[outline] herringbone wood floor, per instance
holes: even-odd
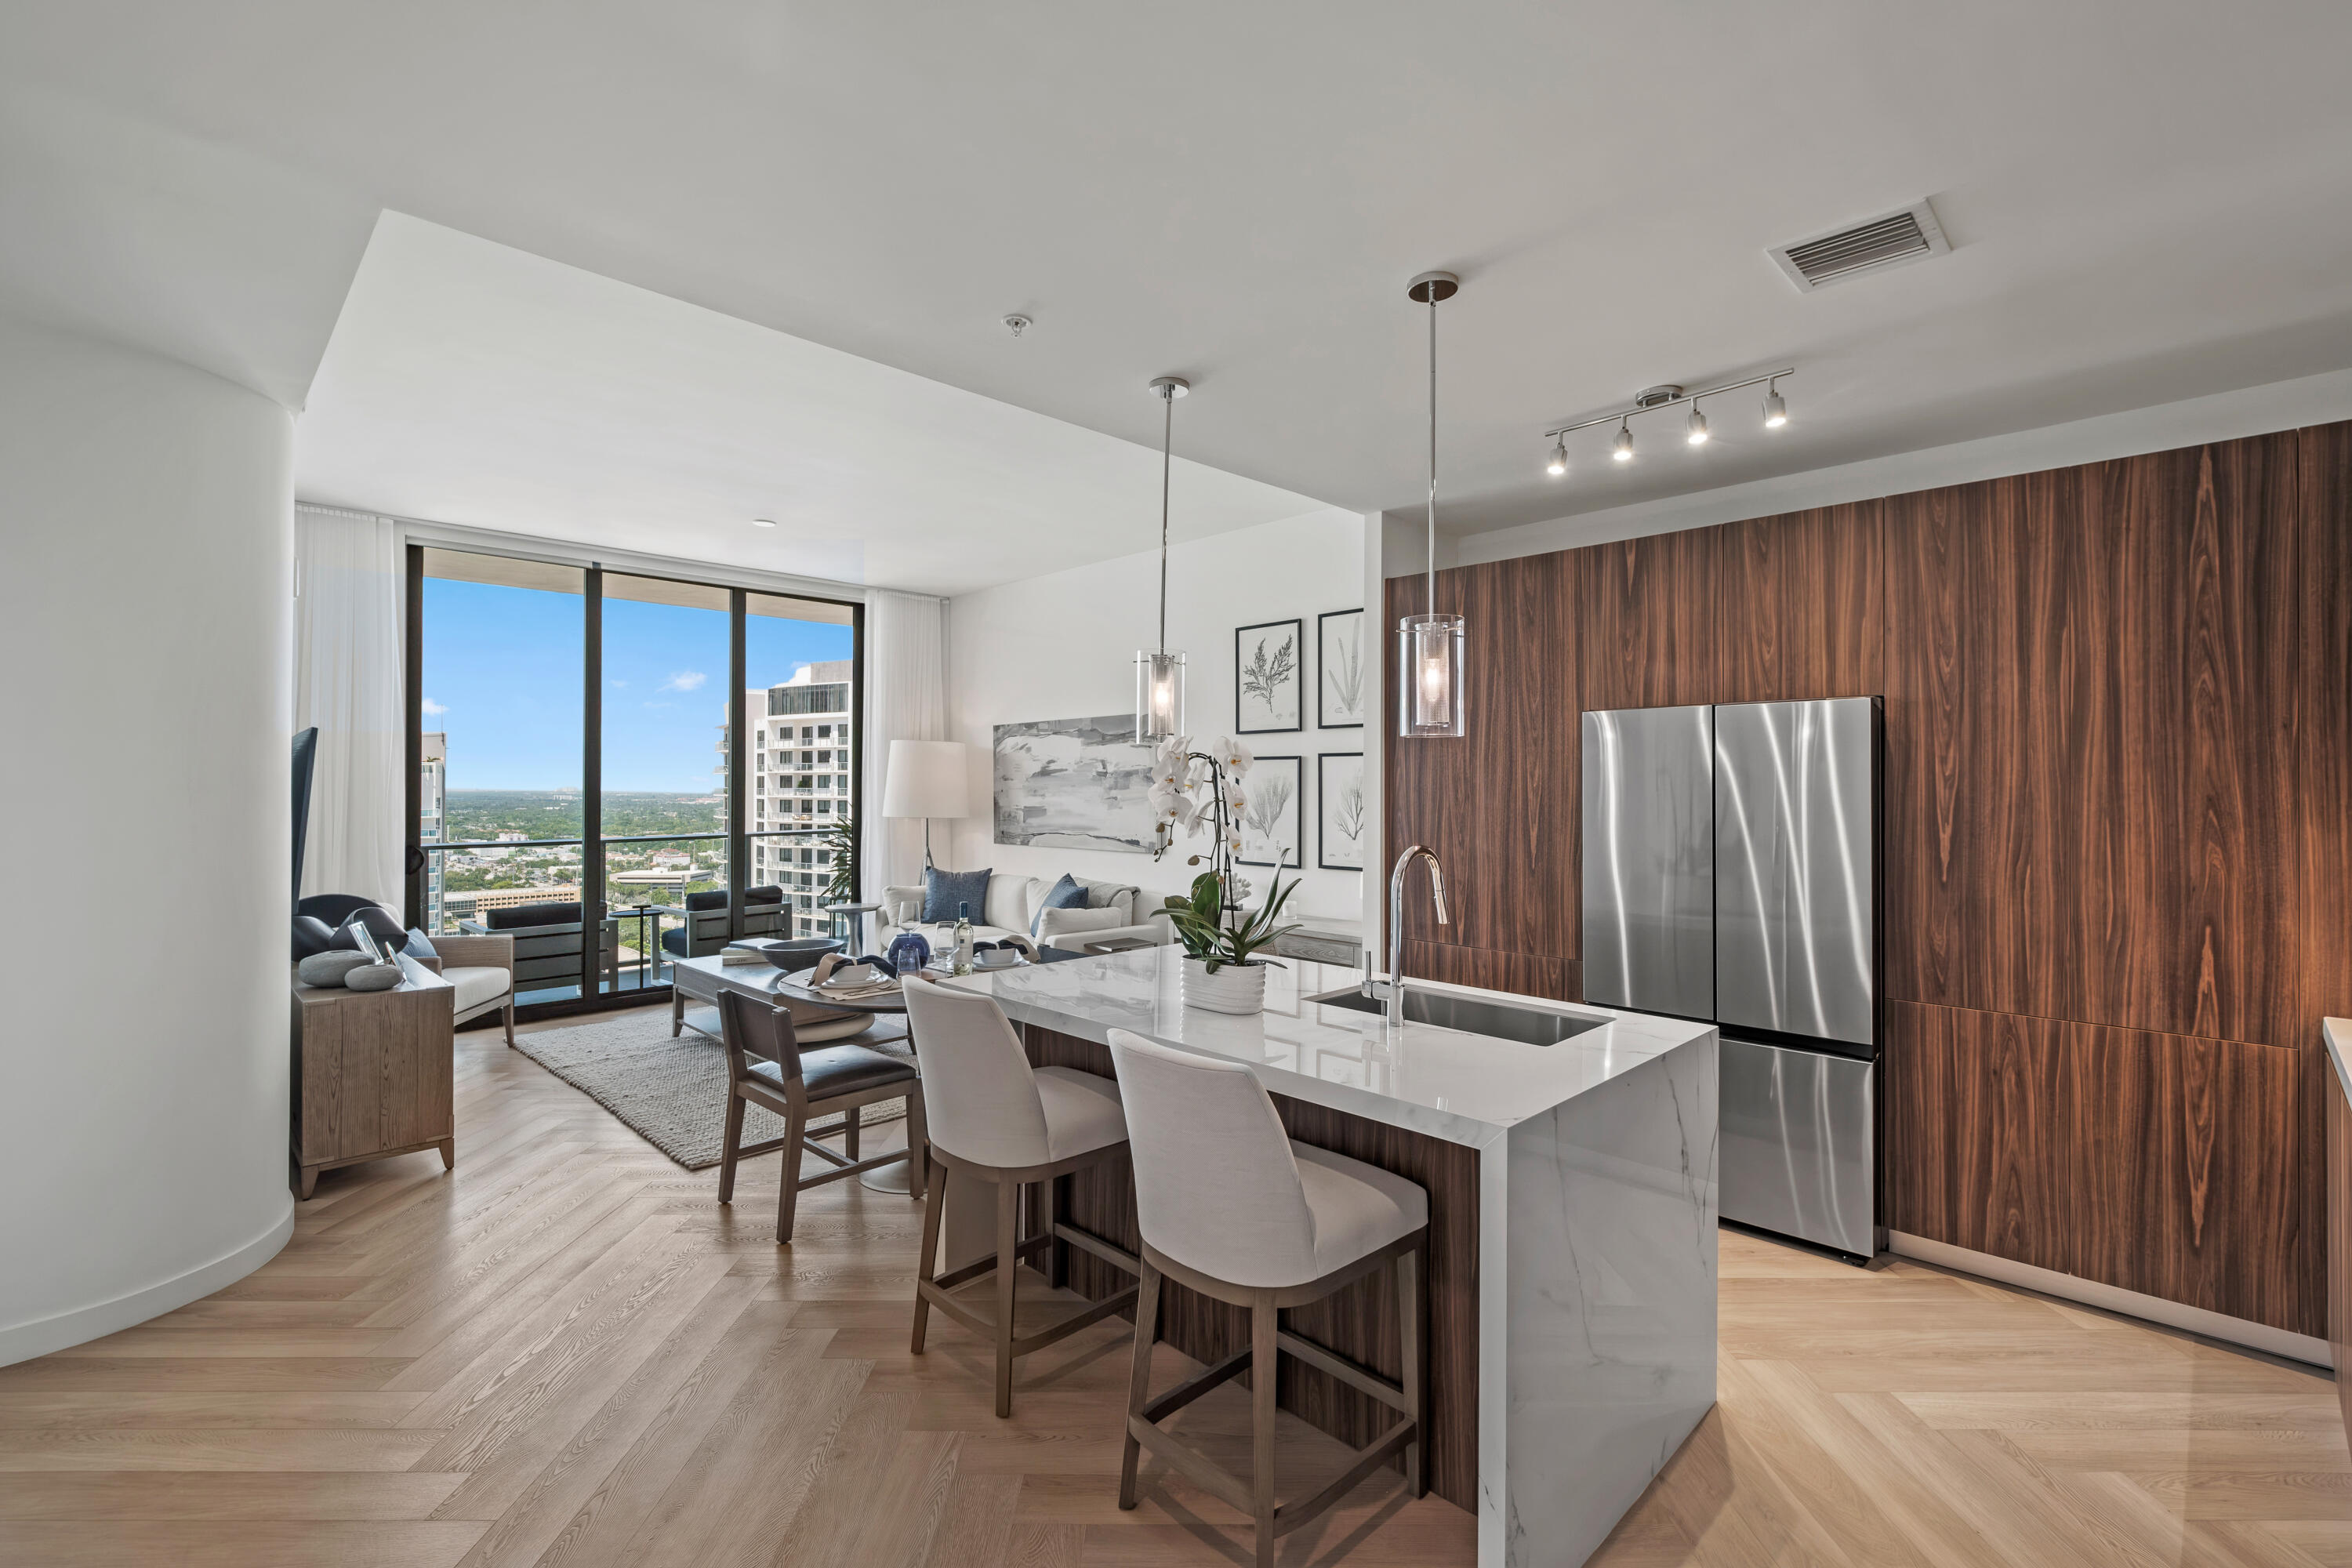
[[[906,1353],[917,1208],[904,1199],[837,1184],[804,1197],[796,1245],[772,1246],[773,1160],[720,1210],[711,1173],[686,1174],[587,1100],[484,1032],[459,1037],[460,1165],[447,1177],[429,1153],[328,1174],[281,1257],[231,1289],[114,1337],[0,1372],[0,1563],[409,1568],[445,1564],[785,1563],[927,1568],[1242,1562],[1235,1517],[1156,1468],[1136,1513],[1114,1506],[1126,1334],[1106,1323],[1028,1363],[1012,1422],[995,1421],[978,1344],[937,1318],[927,1358]],[[1865,1272],[1727,1232],[1723,1238],[1721,1404],[1594,1561],[1610,1565],[2176,1563],[2236,1568],[2352,1563],[2352,1464],[2326,1377],[1903,1262]],[[1459,1564],[1474,1554],[1469,1516],[1380,1481],[1285,1543],[1285,1563]],[[1290,1425],[1280,1453],[1286,1489],[1334,1463],[1336,1444]],[[1231,1446],[1242,1436],[1243,1395],[1229,1388],[1197,1405],[1191,1430]]]

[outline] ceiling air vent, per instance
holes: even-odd
[[[1768,254],[1801,292],[1811,292],[1830,284],[1948,252],[1950,247],[1927,202],[1924,200],[1900,211],[1769,250]]]

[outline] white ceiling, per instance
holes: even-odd
[[[1180,446],[1207,464],[1349,509],[1415,509],[1422,488],[1423,320],[1401,291],[1412,272],[1451,266],[1466,289],[1443,313],[1446,524],[1483,530],[2352,365],[2352,7],[2331,0],[1981,0],[1944,7],[1799,0],[1771,5],[1318,3],[1144,7],[1039,0],[980,6],[583,4],[556,9],[445,1],[247,0],[234,6],[86,0],[0,12],[0,71],[61,95],[0,121],[2,167],[70,194],[76,157],[192,195],[174,204],[141,188],[131,247],[154,265],[97,289],[74,258],[123,247],[121,221],[0,191],[0,230],[35,210],[43,226],[0,240],[0,286],[52,311],[104,320],[276,393],[309,382],[318,299],[353,250],[349,213],[388,208],[1128,440],[1151,445],[1157,409],[1135,386],[1162,370],[1192,375]],[[1696,384],[1790,360],[1792,425],[1767,438],[1739,406],[1715,410],[1718,440],[1693,453],[1660,431],[1633,465],[1609,466],[1592,432],[1567,480],[1545,479],[1538,430],[1664,379]],[[1766,246],[1930,195],[1956,248],[1938,260],[1800,297],[1764,258]],[[256,321],[250,268],[279,274],[285,320]],[[692,452],[646,455],[645,478],[697,479]],[[244,202],[232,226],[203,194],[226,187]],[[134,285],[161,272],[178,279],[162,305]],[[996,322],[1013,309],[1037,321],[1017,343]]]
[[[369,247],[297,428],[297,489],[307,500],[571,541],[925,592],[956,593],[1153,547],[1160,522],[1160,452],[1150,448],[423,221],[387,212]],[[1171,474],[1171,534],[1192,539],[1318,510],[1307,497],[1181,460]],[[1129,395],[1155,413],[1160,409],[1139,377]],[[1192,405],[1176,405],[1180,430]]]

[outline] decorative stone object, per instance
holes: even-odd
[[[402,970],[397,963],[385,963],[365,964],[350,970],[343,982],[347,987],[355,992],[371,992],[389,990],[398,985],[402,979]]]
[[[369,956],[354,951],[335,949],[315,953],[301,960],[297,968],[298,978],[304,984],[321,988],[344,986],[354,971],[373,965]]]

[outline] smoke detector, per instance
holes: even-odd
[[[1767,253],[1800,292],[1812,292],[1834,283],[1948,253],[1950,247],[1928,203],[1925,198],[1906,208],[1769,249]]]

